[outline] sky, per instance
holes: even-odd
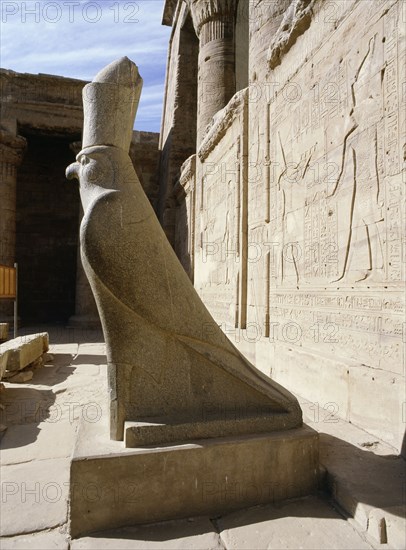
[[[0,0],[1,17],[0,40],[0,66],[17,72],[50,74],[92,81],[99,70],[119,57],[126,56],[136,63],[144,82],[143,88],[134,129],[159,132],[161,119],[168,43],[171,29],[161,24],[164,0],[113,1],[109,0],[62,0],[54,1],[42,0],[12,1]]]

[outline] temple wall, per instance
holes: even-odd
[[[140,180],[140,182],[154,209],[156,210],[159,192],[158,178],[159,158],[159,152],[158,148],[159,134],[152,132],[138,131],[134,131],[130,151],[130,156],[133,162],[134,167]]]
[[[84,328],[99,326],[97,308],[86,277],[82,268],[78,251],[78,234],[81,212],[77,183],[66,181],[65,169],[74,159],[81,147],[80,139],[83,123],[82,89],[86,82],[50,75],[23,74],[1,68],[0,73],[1,99],[0,159],[1,178],[0,187],[0,263],[12,266],[16,260],[19,264],[20,319],[22,323],[67,323]],[[159,162],[158,133],[134,131],[130,154],[141,184],[155,209],[158,197],[158,168]],[[3,300],[0,304],[0,320],[10,320],[13,312],[13,302]]]
[[[184,3],[180,2],[173,15],[173,28],[170,41],[167,64],[167,74],[165,86],[164,107],[161,128],[159,148],[160,152],[158,216],[170,242],[174,247],[176,216],[176,201],[173,195],[173,191],[180,174],[181,165],[191,155],[195,153],[196,135],[197,81],[198,42],[194,32],[190,15]]]
[[[237,328],[245,328],[246,316],[247,246],[246,238],[247,230],[247,155],[243,153],[247,141],[248,89],[237,92],[231,102],[222,112],[207,134],[198,152],[199,162],[198,173],[199,185],[195,200],[196,208],[196,217],[195,228],[196,240],[194,280],[195,287],[212,314],[225,331]]]
[[[287,388],[340,416],[400,449],[404,435],[406,410],[404,349],[405,337],[404,188],[405,106],[405,3],[394,0],[269,2],[265,0],[250,3],[249,91],[246,124],[242,115],[224,122],[238,94],[217,115],[197,152],[194,219],[177,223],[177,227],[194,225],[194,284],[208,307],[229,338],[261,369]],[[237,186],[246,187],[246,212],[241,208]],[[243,157],[248,173],[242,180],[238,162]],[[217,143],[207,152],[209,139]],[[178,207],[180,221],[186,210]]]
[[[66,322],[75,311],[76,264],[79,223],[79,189],[75,182],[66,180],[62,167],[72,162],[73,154],[69,147],[69,140],[61,138],[38,136],[27,136],[29,145],[18,173],[16,213],[16,260],[19,265],[19,314],[24,323],[38,324],[43,323]],[[48,164],[50,158],[53,162]]]
[[[259,259],[248,264],[248,320],[257,343],[248,344],[257,366],[294,391],[333,410],[343,418],[361,426],[400,449],[404,433],[405,380],[404,361],[404,296],[405,267],[402,255],[402,230],[405,220],[402,168],[405,137],[405,95],[401,93],[405,80],[405,43],[403,2],[363,2],[315,3],[312,16],[284,21],[298,34],[296,43],[283,54],[283,33],[275,35],[267,54],[268,76],[257,67],[256,45],[264,44],[267,31],[264,27],[255,29],[250,71],[259,74],[258,100],[250,103],[250,144],[256,143],[259,155],[250,159],[248,241],[260,244]]]
[[[195,219],[195,205],[196,201],[195,196],[196,162],[196,155],[192,155],[182,166],[181,175],[175,189],[177,204],[176,220],[174,249],[189,276],[193,281],[194,267],[194,257],[195,227],[194,223]]]

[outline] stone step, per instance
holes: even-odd
[[[4,372],[2,370],[4,364],[6,365],[5,370],[12,372],[17,372],[23,369],[35,361],[45,353],[49,348],[49,337],[47,332],[46,332],[18,337],[0,345],[0,372],[3,377]]]

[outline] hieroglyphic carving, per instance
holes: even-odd
[[[385,173],[389,176],[386,188],[387,226],[386,245],[388,281],[402,281],[402,248],[401,244],[402,232],[402,180],[397,176],[400,170],[401,154],[400,150],[401,145],[399,123],[399,73],[398,60],[400,56],[399,47],[399,30],[397,10],[391,10],[384,19],[384,28],[385,42],[384,46],[386,62],[384,78],[384,91],[386,112],[384,129],[385,149]],[[404,59],[404,49],[402,58]]]
[[[246,193],[247,181],[246,170],[247,156],[244,152],[247,138],[246,131],[247,89],[235,94],[228,106],[215,117],[198,152],[201,161],[202,179],[199,204],[199,221],[201,239],[199,253],[195,260],[197,266],[196,271],[195,285],[210,311],[219,322],[224,322],[233,327],[241,326],[245,324],[246,262]],[[221,293],[216,292],[221,288]]]
[[[322,347],[323,351],[368,364],[369,366],[403,374],[402,355],[405,308],[401,293],[395,294],[389,300],[386,292],[377,292],[360,294],[356,291],[335,294],[319,291],[303,292],[277,292],[271,295],[270,317],[272,323],[281,327],[288,327],[291,323],[294,330],[290,337],[288,331],[271,331],[270,337],[276,338],[278,334],[291,345],[305,346],[310,349],[318,350]]]
[[[271,183],[273,196],[277,198],[277,215],[272,219],[276,232],[282,227],[281,243],[297,243],[297,250],[292,249],[290,256],[282,258],[280,280],[297,286],[303,278],[306,284],[340,282],[346,284],[354,284],[363,281],[400,281],[400,223],[401,216],[398,119],[399,115],[396,65],[398,54],[392,40],[388,45],[385,35],[396,36],[395,28],[398,15],[396,6],[377,24],[363,41],[358,54],[343,52],[339,68],[335,67],[320,81],[325,56],[314,57],[311,69],[305,67],[296,78],[297,93],[291,102],[287,101],[287,94],[279,94],[270,105],[270,132],[273,137]],[[384,213],[386,208],[393,209],[393,216]],[[393,254],[393,263],[388,257]]]
[[[302,333],[301,341],[289,343],[319,351],[322,340],[315,342],[312,327],[318,321],[337,329],[337,342],[325,342],[324,351],[344,358],[355,359],[373,367],[401,373],[402,369],[402,315],[404,298],[397,283],[404,279],[404,265],[402,255],[402,226],[404,219],[402,168],[402,146],[406,129],[400,126],[401,101],[406,101],[401,93],[401,60],[406,58],[400,3],[385,2],[368,13],[368,23],[358,37],[356,48],[341,38],[354,31],[355,22],[366,7],[355,6],[353,13],[340,21],[341,27],[326,40],[308,62],[300,65],[293,78],[283,80],[287,68],[277,67],[272,77],[278,84],[278,92],[272,94],[263,110],[266,133],[261,146],[253,133],[252,149],[262,161],[262,187],[250,181],[250,242],[262,243],[263,256],[256,264],[249,263],[249,321],[260,324],[262,336],[272,336],[272,322],[286,323],[296,320]],[[320,295],[324,305],[313,303],[305,306],[289,301],[304,291]],[[360,303],[349,313],[350,305],[362,291],[374,293],[364,310]],[[379,308],[374,306],[375,295],[383,300]],[[311,32],[307,40],[314,40]]]

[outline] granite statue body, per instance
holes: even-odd
[[[288,392],[254,368],[224,335],[202,302],[170,245],[141,186],[128,154],[136,108],[142,83],[135,65],[127,57],[110,64],[84,90],[85,119],[82,150],[77,157],[77,161],[67,169],[67,177],[79,179],[84,215],[80,231],[82,261],[98,306],[107,346],[111,410],[111,439],[123,439],[126,422],[133,423],[136,445],[250,433],[258,433],[297,427],[302,423],[301,411],[296,399]]]

